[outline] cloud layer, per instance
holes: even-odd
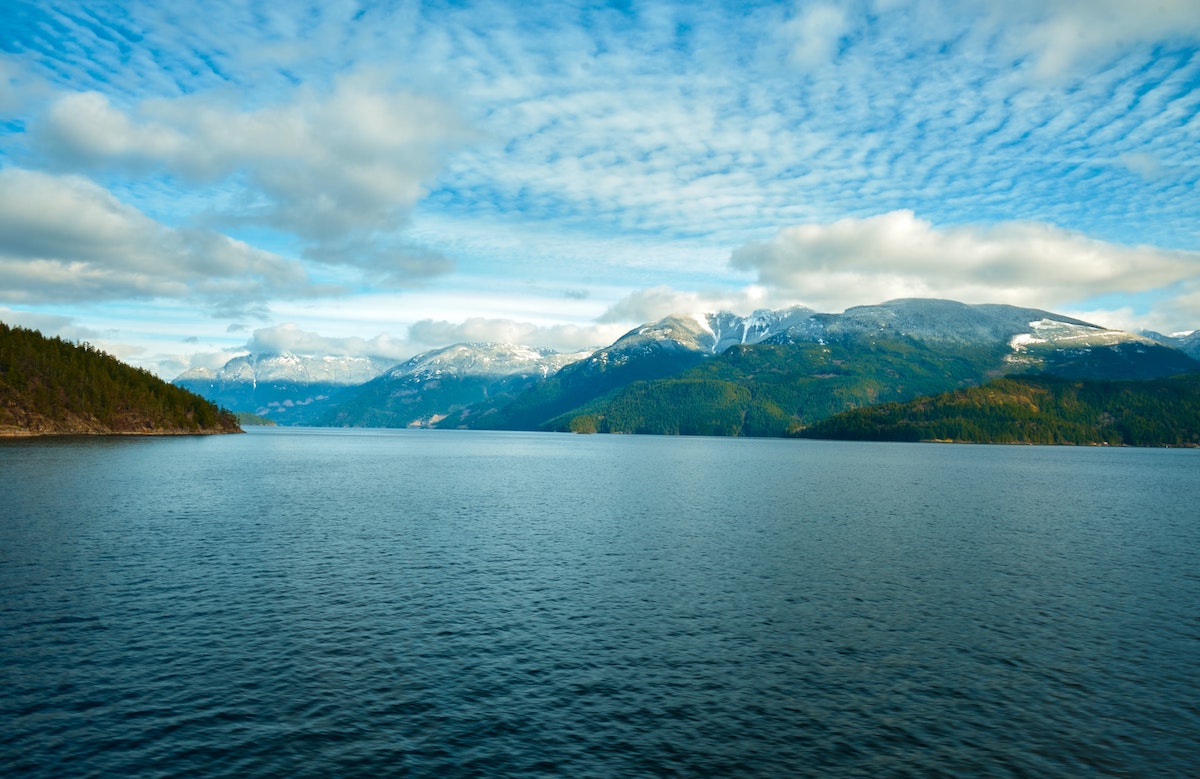
[[[166,227],[116,199],[110,192],[80,176],[59,176],[16,168],[0,169],[0,284],[9,302],[84,301],[194,297],[234,316],[279,294],[304,294],[310,287],[305,273],[297,263],[205,229]]]
[[[1040,223],[1006,222],[983,228],[967,226],[939,229],[905,210],[862,219],[846,219],[827,224],[807,224],[782,229],[771,241],[750,243],[736,250],[730,259],[733,267],[754,272],[760,283],[794,295],[816,307],[841,308],[858,303],[900,297],[944,297],[969,302],[1000,302],[1051,307],[1116,292],[1137,294],[1200,277],[1200,252],[1172,251],[1149,246],[1128,247],[1099,241],[1078,233]]]
[[[439,172],[445,155],[471,136],[453,109],[440,99],[386,87],[381,78],[361,75],[339,79],[327,96],[302,88],[289,103],[246,110],[214,95],[143,100],[131,110],[120,109],[99,91],[68,93],[58,98],[30,129],[36,149],[54,166],[113,172],[131,176],[165,174],[201,186],[223,185],[227,190],[207,218],[229,226],[262,225],[302,239],[306,256],[326,262],[358,264],[404,277],[422,277],[448,271],[446,258],[429,252],[424,255],[392,246],[429,182]]]

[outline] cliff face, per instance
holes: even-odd
[[[49,339],[35,331],[11,327],[0,322],[0,435],[134,434],[139,435],[202,434],[242,432],[235,418],[197,395],[164,382],[148,372],[128,365],[88,345],[76,345],[58,338]]]

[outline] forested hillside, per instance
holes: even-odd
[[[986,384],[902,403],[893,402],[848,411],[812,425],[799,432],[802,437],[853,440],[915,441],[928,440],[991,443],[1159,446],[1200,446],[1200,374],[1140,381],[1085,381],[1046,376],[1007,377]]]
[[[779,436],[844,410],[890,400],[905,400],[970,384],[1003,361],[1001,347],[946,346],[937,351],[910,339],[854,339],[842,344],[764,344],[738,346],[670,378],[635,383],[545,423],[543,429],[600,432],[699,435]]]
[[[159,379],[147,371],[130,366],[88,345],[76,345],[58,338],[47,338],[38,332],[0,323],[0,433],[14,434],[127,433],[152,434],[221,433],[241,431],[235,418],[197,395]]]

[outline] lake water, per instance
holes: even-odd
[[[158,439],[86,438],[0,442],[0,775],[28,777],[681,776],[963,777],[1196,776],[1200,763],[1200,451],[972,446],[429,431],[257,429],[244,436]]]

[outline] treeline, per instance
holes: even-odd
[[[844,412],[797,431],[801,437],[850,440],[903,441],[927,440],[990,443],[1156,446],[1200,446],[1200,374],[1139,381],[1081,381],[1048,376],[1023,376],[998,379],[986,384],[902,403],[891,402]]]
[[[235,432],[241,430],[234,416],[193,393],[170,384],[143,369],[134,368],[88,344],[77,345],[59,338],[48,338],[36,331],[0,323],[0,431],[23,433],[180,433]]]

